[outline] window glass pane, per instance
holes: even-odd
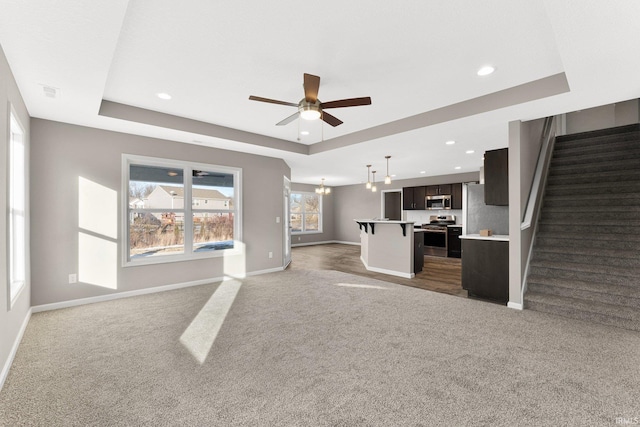
[[[303,208],[303,196],[300,194],[292,193],[290,197],[291,202],[290,205],[290,211],[293,213],[297,213],[302,212]]]
[[[159,212],[130,212],[129,225],[129,236],[130,258],[133,259],[143,257],[184,253],[184,214],[180,212]]]
[[[317,214],[306,214],[305,217],[305,231],[318,231],[319,229],[319,215]]]
[[[315,195],[306,195],[305,200],[305,207],[304,205],[305,212],[310,213],[319,213],[319,196]]]
[[[291,214],[291,218],[290,223],[292,233],[293,232],[301,232],[302,230],[302,214]]]
[[[9,211],[8,220],[9,248],[8,260],[10,304],[26,283],[26,258],[27,254],[26,247],[26,168],[25,148],[22,129],[12,112],[10,117],[9,168]]]
[[[184,208],[184,187],[183,170],[174,168],[161,167],[137,165],[130,165],[129,194],[129,204],[132,209],[160,209],[175,210]]]
[[[234,197],[234,178],[233,174],[199,170],[192,170],[192,182],[193,186],[192,193],[192,206],[194,210],[203,209],[230,210],[234,209],[233,203]]]
[[[230,249],[234,247],[234,234],[234,217],[233,213],[209,213],[203,212],[193,214],[193,246],[195,252],[213,251],[223,249]]]

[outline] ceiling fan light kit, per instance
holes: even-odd
[[[324,111],[324,109],[349,107],[367,105],[371,105],[371,98],[367,97],[344,99],[323,103],[317,98],[321,77],[305,73],[303,74],[303,87],[306,97],[296,104],[289,102],[276,100],[250,95],[249,100],[296,107],[298,108],[298,112],[284,119],[275,125],[283,126],[300,117],[306,120],[315,120],[319,118],[330,125],[334,127],[338,126],[343,123],[340,119]]]

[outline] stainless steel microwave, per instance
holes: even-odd
[[[430,210],[442,210],[451,209],[451,195],[435,195],[431,196],[426,196],[425,203],[425,209]]]

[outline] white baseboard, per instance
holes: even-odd
[[[7,359],[0,373],[0,392],[2,389],[4,384],[7,377],[20,343],[26,330],[29,321],[32,313],[32,309],[29,309],[21,326],[17,336],[12,346],[11,350]]]
[[[391,275],[399,277],[408,278],[410,279],[415,277],[415,273],[407,273],[391,270],[384,269],[375,267],[371,267],[366,263],[362,257],[360,257],[361,260],[363,264],[367,270],[384,274]]]
[[[87,304],[95,303],[136,296],[172,290],[218,282],[231,278],[229,277],[218,277],[186,282],[155,287],[117,293],[99,296],[78,299],[34,306],[30,309],[34,313],[72,307]],[[284,267],[275,268],[249,272],[241,277],[232,277],[234,278],[241,279],[246,277],[281,271]]]
[[[292,244],[291,247],[312,246],[312,245],[333,244],[338,244],[355,245],[359,246],[362,245],[358,242],[348,242],[344,241],[330,240],[332,241],[328,241],[312,242],[302,243]]]
[[[523,304],[519,303],[512,302],[508,302],[507,305],[508,308],[510,308],[518,310],[523,310]]]

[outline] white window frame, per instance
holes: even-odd
[[[122,266],[127,267],[154,264],[169,263],[219,257],[239,254],[242,240],[242,208],[241,204],[242,178],[242,168],[224,166],[143,156],[127,154],[122,154],[122,214],[121,218],[122,226]],[[129,177],[131,164],[138,165],[183,169],[184,173],[184,208],[179,210],[184,212],[184,253],[176,254],[159,255],[145,258],[130,259],[129,236]],[[215,213],[216,210],[201,209],[193,210],[192,201],[192,170],[202,170],[232,174],[234,178],[234,196],[233,200],[234,228],[234,248],[202,252],[193,252],[193,228],[192,217],[193,212],[208,212]],[[155,211],[158,209],[149,209]]]
[[[8,212],[7,219],[7,292],[8,310],[11,310],[14,304],[27,286],[29,279],[29,261],[28,257],[29,251],[29,218],[28,214],[29,208],[28,178],[27,170],[28,166],[27,155],[26,133],[12,105],[9,103],[8,125],[7,172],[7,208]],[[14,152],[16,143],[22,146],[22,164],[21,183],[17,183],[18,189],[15,181],[16,175],[14,159]],[[16,238],[23,240],[17,244],[21,251],[22,262],[20,262],[22,271],[20,280],[15,278],[14,261],[16,246]],[[13,198],[16,190],[22,191],[23,205],[21,210],[15,212]],[[22,216],[23,225],[20,235],[16,237],[15,216]]]
[[[298,231],[292,230],[292,235],[313,234],[318,234],[323,233],[323,200],[324,196],[313,192],[295,191],[292,190],[290,197],[294,195],[299,195],[306,196],[308,195],[320,198],[319,199],[319,212],[317,213],[318,217],[318,230],[314,230],[308,231],[305,230],[305,217],[307,214],[306,212],[300,212],[302,215],[302,231]],[[291,215],[298,214],[297,212],[291,212]],[[316,214],[315,212],[309,212],[308,214]]]

